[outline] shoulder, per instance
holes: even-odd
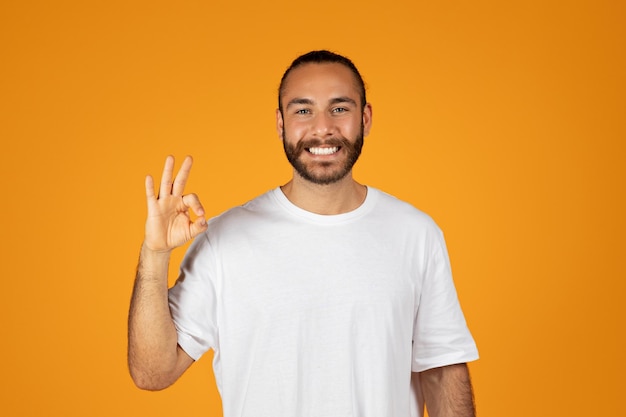
[[[273,218],[280,218],[280,210],[274,196],[275,190],[270,190],[243,204],[231,208],[209,220],[209,227],[206,233],[211,237],[219,236],[243,230],[249,230],[264,223],[271,222]]]
[[[431,216],[417,208],[413,205],[381,190],[369,187],[369,192],[373,193],[376,200],[375,214],[386,217],[391,222],[398,222],[407,225],[411,225],[434,230],[439,230],[438,226]]]

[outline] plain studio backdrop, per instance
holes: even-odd
[[[470,365],[480,416],[614,416],[622,413],[624,362],[625,224],[626,13],[622,1],[382,1],[305,2],[217,1],[6,1],[0,4],[0,95],[2,275],[2,372],[0,414],[10,416],[222,416],[208,353],[171,389],[153,394],[135,389],[125,368],[127,311],[145,217],[144,176],[159,175],[165,155],[194,155],[195,164],[188,190],[198,193],[211,217],[287,181],[291,172],[275,130],[276,89],[282,72],[296,56],[312,49],[330,49],[352,58],[365,76],[374,116],[373,128],[355,171],[356,179],[407,200],[433,217],[446,233],[457,290],[482,358]],[[184,250],[176,251],[171,266],[173,276]]]

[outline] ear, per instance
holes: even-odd
[[[280,109],[276,109],[276,129],[280,140],[282,141],[283,137],[284,127],[284,123],[282,115],[282,113]]]
[[[364,131],[364,136],[368,135],[371,128],[372,122],[372,107],[370,103],[366,103],[363,110],[363,119],[362,119]]]

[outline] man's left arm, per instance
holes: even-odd
[[[430,417],[475,417],[475,408],[473,392],[468,368],[466,363],[457,364],[434,368],[419,373],[419,379],[427,410]]]

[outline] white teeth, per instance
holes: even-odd
[[[324,148],[319,147],[315,147],[313,148],[309,148],[309,152],[315,155],[329,155],[334,153],[338,151],[339,147],[322,147]]]

